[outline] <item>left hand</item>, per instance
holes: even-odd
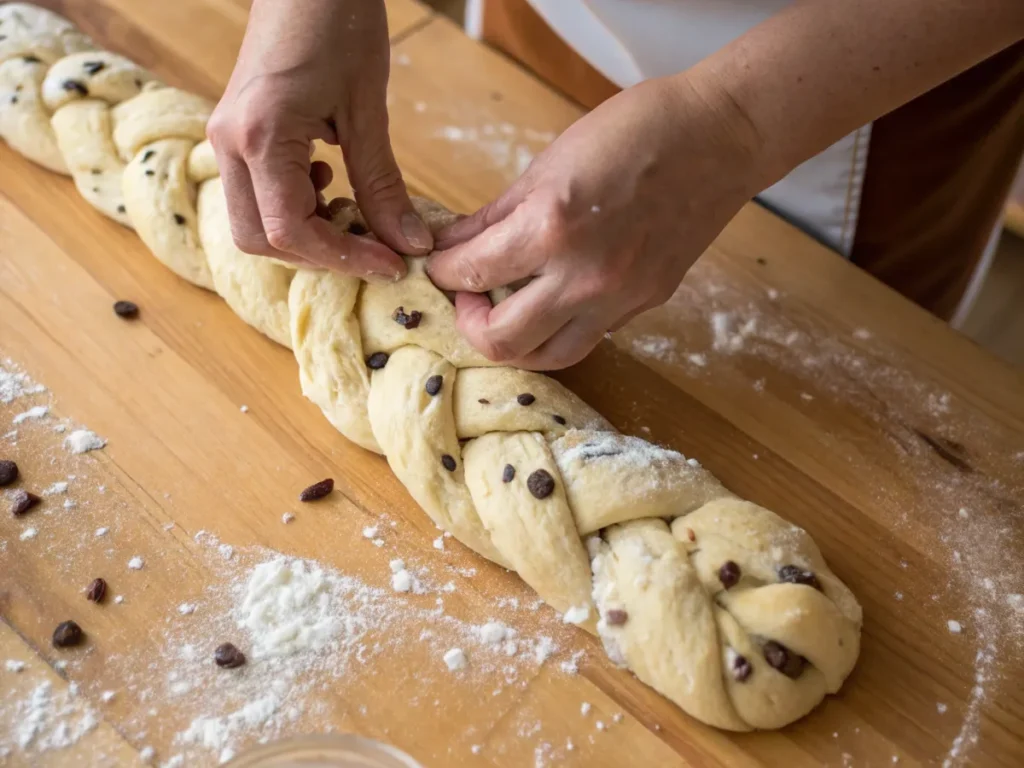
[[[500,198],[440,233],[427,270],[438,287],[456,291],[457,328],[489,359],[536,370],[559,369],[579,361],[597,345],[607,331],[619,328],[636,314],[668,301],[692,264],[745,202],[758,192],[759,177],[753,159],[757,154],[749,126],[730,99],[717,97],[705,82],[700,88],[684,76],[648,82],[626,90],[575,123],[533,162],[525,174]],[[529,284],[494,307],[483,292],[527,279]]]

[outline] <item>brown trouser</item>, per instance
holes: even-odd
[[[1000,215],[1024,150],[1024,43],[1019,43],[874,122],[851,260],[936,315],[948,320],[962,299]],[[514,58],[581,105],[591,109],[619,90],[572,50],[524,0],[490,0],[484,4],[483,39]]]

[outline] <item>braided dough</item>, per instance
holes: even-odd
[[[731,730],[779,728],[801,717],[842,684],[858,657],[861,610],[853,595],[831,571],[808,534],[768,510],[734,496],[693,459],[621,434],[571,392],[542,374],[492,365],[457,334],[452,303],[427,279],[422,260],[409,259],[409,276],[395,284],[369,284],[337,273],[299,269],[238,251],[232,243],[224,194],[204,128],[213,105],[191,94],[163,85],[127,58],[97,49],[64,18],[28,4],[0,5],[0,135],[18,152],[54,171],[71,175],[82,196],[101,213],[136,231],[155,256],[184,279],[220,294],[243,320],[295,353],[303,392],[344,436],[365,448],[385,455],[393,471],[435,523],[484,557],[515,571],[567,620],[599,634],[610,657],[704,723]],[[417,209],[436,233],[453,215],[436,203],[416,199]],[[331,206],[337,227],[366,226],[352,201]]]

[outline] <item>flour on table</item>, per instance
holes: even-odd
[[[74,431],[64,439],[65,445],[72,454],[80,454],[95,450],[101,449],[106,445],[106,441],[90,430],[86,429],[79,429]]]
[[[19,414],[15,415],[11,424],[18,425],[29,420],[38,420],[46,417],[49,412],[49,406],[35,406]]]

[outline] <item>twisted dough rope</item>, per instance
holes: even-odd
[[[694,460],[619,433],[571,392],[541,374],[492,365],[455,331],[453,306],[426,276],[422,260],[408,260],[409,276],[393,285],[368,284],[333,272],[305,270],[242,253],[233,246],[222,185],[204,130],[212,106],[197,96],[157,83],[150,74],[122,56],[98,50],[66,20],[29,4],[0,5],[0,135],[25,157],[60,173],[70,173],[83,197],[103,213],[136,231],[156,256],[181,277],[219,293],[244,320],[296,354],[303,392],[347,438],[387,457],[391,468],[435,523],[481,555],[515,571],[567,620],[599,634],[610,657],[704,723],[732,730],[781,727],[804,715],[842,684],[858,657],[861,609],[852,594],[829,569],[809,535],[765,509],[734,496]],[[333,222],[348,231],[366,225],[352,201],[336,200],[330,206]],[[435,233],[453,216],[435,202],[415,200],[417,209]]]

